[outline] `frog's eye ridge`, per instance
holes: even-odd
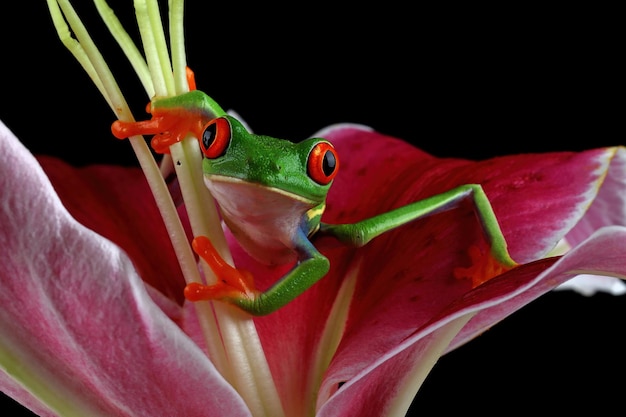
[[[204,126],[200,143],[201,148],[203,153],[206,158],[214,159],[223,155],[228,147],[231,139],[231,129],[230,122],[224,117],[220,117],[210,121]]]
[[[328,142],[323,141],[316,144],[312,149],[309,154],[307,165],[307,171],[309,176],[318,184],[325,185],[329,184],[334,178],[338,172],[339,162],[338,155],[334,147]]]

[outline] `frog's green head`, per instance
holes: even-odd
[[[238,120],[230,116],[224,116],[215,119],[206,125],[199,143],[204,154],[203,171],[207,178],[216,177],[224,178],[237,182],[243,182],[256,185],[290,195],[297,199],[304,200],[316,205],[324,202],[329,188],[337,172],[339,163],[335,149],[328,141],[318,138],[311,138],[298,143],[250,133]]]

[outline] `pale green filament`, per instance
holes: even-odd
[[[201,302],[196,304],[211,359],[215,366],[243,397],[255,417],[282,417],[284,413],[252,319],[234,307],[225,304]],[[138,0],[134,2],[145,58],[141,54],[105,0],[93,0],[99,13],[133,67],[149,97],[177,95],[188,90],[185,71],[186,65],[183,30],[183,0],[169,0],[171,62],[157,0]],[[53,22],[61,40],[87,72],[118,118],[127,121],[134,121],[133,116],[109,68],[68,0],[47,0]],[[208,236],[225,260],[232,262],[213,199],[203,183],[201,167],[201,155],[195,139],[188,138],[182,142],[171,146],[170,150],[176,171],[194,235]],[[136,136],[130,140],[162,215],[185,279],[188,283],[201,281],[194,256],[160,170],[143,137]],[[208,279],[216,279],[203,262],[203,271]],[[77,38],[71,36],[70,27]]]
[[[105,24],[124,53],[138,76],[149,98],[154,97],[154,88],[150,72],[143,56],[117,18],[112,10],[104,0],[94,0],[97,9]]]

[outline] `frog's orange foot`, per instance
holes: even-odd
[[[198,137],[202,134],[203,126],[208,121],[194,113],[196,112],[186,110],[184,106],[180,107],[172,106],[158,106],[157,99],[154,110],[151,102],[146,108],[147,113],[152,113],[152,118],[148,120],[136,122],[115,121],[112,125],[111,129],[114,136],[119,139],[125,139],[133,136],[148,135],[154,135],[151,142],[152,148],[158,153],[169,153],[169,147],[174,144],[183,140],[189,133],[193,133]],[[188,67],[186,67],[186,73],[189,89],[194,91],[196,88],[195,79],[193,71]]]
[[[188,130],[172,129],[172,130],[165,132],[157,134],[152,138],[151,142],[151,146],[154,150],[156,152],[160,154],[169,153],[169,148],[170,146],[183,140],[188,133]]]
[[[176,111],[161,111],[159,115],[153,115],[152,119],[143,121],[135,122],[115,121],[112,125],[111,129],[113,134],[116,138],[121,139],[139,135],[154,135],[151,141],[152,148],[158,153],[169,153],[169,146],[183,140],[190,130],[190,123]]]
[[[469,279],[472,283],[472,289],[491,279],[508,271],[516,266],[515,264],[506,264],[496,259],[492,254],[490,248],[485,246],[471,245],[468,249],[468,254],[472,264],[468,267],[458,267],[454,269],[453,273],[456,279]]]
[[[258,293],[254,286],[252,274],[249,271],[235,268],[225,262],[217,252],[208,238],[203,236],[198,236],[193,240],[192,245],[194,250],[209,266],[218,277],[218,283],[211,285],[205,285],[198,283],[191,283],[186,286],[184,293],[185,297],[190,301],[210,300],[219,299],[254,299]]]
[[[194,302],[206,300],[235,300],[246,299],[253,300],[256,296],[256,291],[246,290],[242,290],[222,281],[216,284],[210,285],[205,285],[198,283],[191,283],[186,286],[184,290],[184,295],[187,300]]]
[[[111,127],[111,130],[114,136],[119,139],[124,139],[132,136],[143,135],[153,135],[161,132],[165,129],[164,124],[164,117],[157,117],[150,120],[135,122],[129,122],[118,120],[113,123]]]

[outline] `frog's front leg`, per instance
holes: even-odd
[[[185,296],[189,301],[212,300],[223,300],[234,304],[254,315],[263,315],[271,313],[290,302],[322,278],[329,271],[329,261],[314,246],[303,231],[299,231],[294,240],[295,247],[298,254],[298,262],[289,272],[265,292],[258,291],[254,286],[251,274],[247,271],[235,268],[229,265],[221,259],[207,238],[198,236],[193,243],[194,249],[209,265],[218,277],[218,283],[211,285],[205,285],[197,283],[188,284],[185,290]]]
[[[454,208],[463,200],[470,198],[473,202],[481,224],[489,244],[489,250],[481,254],[479,248],[468,248],[468,252],[472,261],[470,268],[457,268],[454,274],[460,277],[468,277],[477,283],[477,278],[485,271],[491,271],[491,273],[502,272],[514,267],[518,264],[509,256],[507,245],[492,207],[482,187],[478,184],[466,184],[445,192],[407,205],[377,216],[352,224],[333,225],[321,223],[320,232],[337,237],[341,242],[358,247],[362,246],[381,234],[412,221]]]
[[[131,122],[117,121],[113,123],[111,129],[114,136],[121,139],[137,135],[155,135],[151,142],[152,148],[158,153],[167,153],[171,145],[181,141],[190,133],[201,139],[206,124],[216,118],[226,114],[216,102],[204,93],[198,90],[194,90],[180,95],[166,98],[155,98],[148,107],[148,111],[152,114],[152,119],[138,122]]]

